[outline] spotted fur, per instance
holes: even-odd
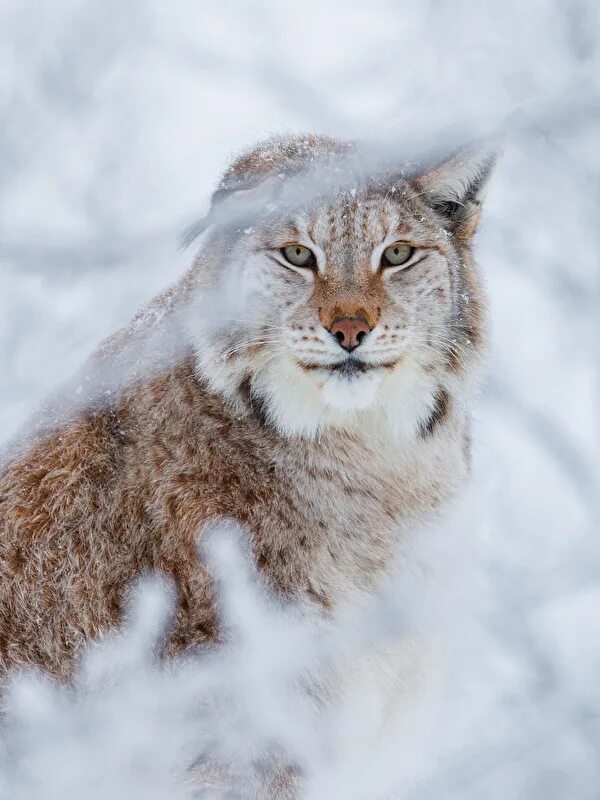
[[[320,137],[292,137],[268,141],[233,163],[216,192],[208,219],[194,231],[209,227],[203,247],[187,276],[99,349],[75,381],[94,388],[57,423],[40,425],[33,440],[23,440],[0,474],[0,672],[21,665],[39,665],[67,680],[80,647],[120,623],[127,587],[140,574],[159,570],[174,579],[178,609],[165,654],[219,638],[211,578],[197,554],[197,536],[207,522],[226,515],[247,526],[257,567],[272,592],[304,599],[330,615],[361,589],[368,590],[388,567],[396,544],[459,490],[468,472],[469,410],[485,347],[485,301],[470,247],[491,158],[474,150],[427,169],[362,171],[354,183],[332,184],[331,175],[345,175],[344,159],[361,153],[359,147]],[[328,330],[334,319],[348,316],[364,318],[372,329],[353,362]],[[413,243],[418,256],[408,269],[384,271],[378,266],[384,244],[398,239]],[[282,263],[279,249],[291,241],[304,243],[317,254],[318,270],[292,269]],[[329,177],[319,184],[321,165]]]

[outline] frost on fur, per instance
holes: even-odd
[[[172,592],[163,578],[149,578],[133,587],[125,629],[87,647],[71,689],[34,673],[13,677],[5,700],[6,716],[1,729],[0,796],[3,800],[73,800],[206,798],[249,797],[260,787],[295,788],[305,800],[346,798],[351,786],[358,793],[362,784],[371,797],[384,797],[391,786],[409,785],[421,775],[422,759],[432,752],[430,724],[433,683],[420,677],[423,669],[438,671],[439,665],[422,663],[424,648],[415,641],[432,641],[430,653],[440,655],[441,611],[455,595],[445,579],[433,592],[427,574],[434,550],[436,561],[448,549],[447,534],[462,540],[459,526],[439,537],[433,531],[401,558],[411,558],[414,576],[383,585],[375,596],[366,596],[335,626],[305,614],[305,609],[275,602],[261,588],[250,562],[243,532],[224,520],[203,534],[203,549],[219,586],[220,616],[229,633],[227,644],[164,664],[156,658],[172,617]],[[396,671],[389,673],[364,653],[394,653]],[[389,692],[399,695],[406,695],[396,720],[389,718]]]

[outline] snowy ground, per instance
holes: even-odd
[[[485,520],[478,527],[479,579],[469,606],[472,618],[462,635],[452,713],[446,719],[444,754],[432,765],[430,782],[410,795],[421,800],[507,800],[592,800],[600,795],[600,543],[598,536],[597,322],[599,307],[598,180],[600,176],[600,12],[593,0],[420,3],[404,0],[279,2],[272,0],[77,2],[73,0],[4,0],[0,14],[0,440],[8,439],[45,395],[67,378],[95,344],[183,271],[191,255],[177,250],[178,233],[201,211],[229,155],[272,131],[311,130],[397,142],[425,140],[449,127],[476,133],[510,122],[505,155],[491,189],[478,245],[493,309],[493,345],[488,382],[476,416],[474,489]],[[143,761],[163,749],[129,727],[128,747]],[[122,797],[141,797],[131,773]],[[43,754],[44,743],[37,740],[24,751]],[[135,700],[149,717],[153,714],[143,696]],[[26,797],[71,796],[31,791]]]

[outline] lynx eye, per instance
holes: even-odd
[[[315,260],[313,252],[308,248],[299,244],[294,244],[282,248],[280,252],[289,263],[297,267],[313,267]]]
[[[410,260],[414,252],[414,248],[407,244],[402,242],[396,242],[385,249],[382,256],[381,263],[382,267],[397,266],[401,266]]]

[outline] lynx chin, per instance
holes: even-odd
[[[315,136],[273,138],[244,154],[230,166],[214,194],[210,211],[189,236],[203,233],[200,250],[187,274],[100,347],[56,403],[50,403],[31,436],[23,436],[5,459],[0,474],[0,675],[18,666],[37,665],[68,681],[80,646],[119,624],[128,587],[139,574],[160,571],[172,577],[178,606],[164,655],[220,638],[211,576],[196,553],[204,525],[225,516],[246,526],[255,563],[269,590],[331,617],[360,591],[368,592],[389,567],[395,547],[458,492],[469,472],[470,411],[486,343],[485,300],[472,248],[484,188],[495,161],[490,149],[477,146],[427,164],[400,167],[377,161],[361,145]],[[66,410],[64,396],[79,398]]]

